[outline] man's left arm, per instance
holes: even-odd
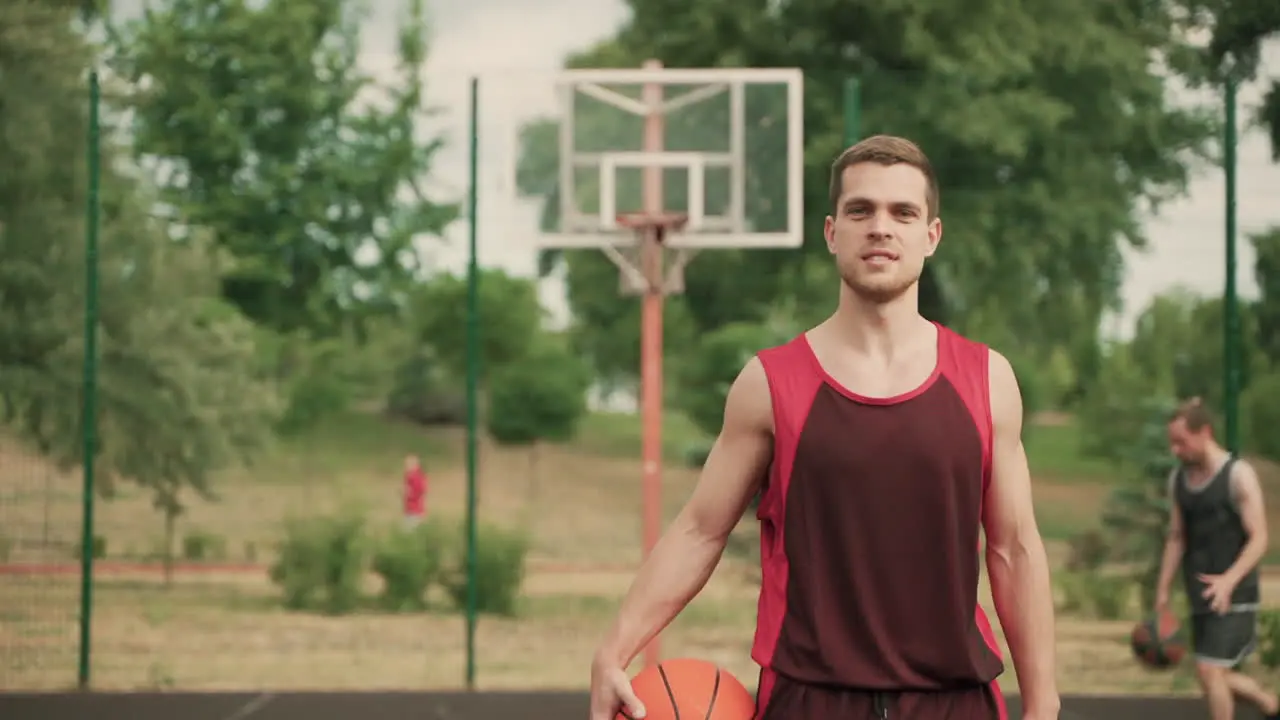
[[[1230,478],[1233,499],[1247,535],[1248,540],[1235,561],[1225,574],[1234,588],[1250,571],[1256,568],[1267,552],[1269,543],[1263,495],[1257,473],[1249,463],[1240,460],[1233,465]]]
[[[986,562],[995,606],[1010,649],[1023,703],[1024,717],[1039,720],[1056,720],[1060,705],[1055,674],[1055,636],[1053,598],[1047,557],[1034,514],[1030,474],[1022,439],[1023,403],[1013,369],[1004,357],[991,350],[989,366],[989,384],[993,429],[992,477],[983,502],[983,524],[986,541]]]

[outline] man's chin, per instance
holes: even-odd
[[[914,281],[887,283],[872,283],[850,282],[846,280],[846,284],[853,293],[861,299],[880,304],[888,303],[902,296],[914,285]]]

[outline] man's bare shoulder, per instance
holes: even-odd
[[[757,429],[771,432],[773,427],[772,400],[769,381],[762,361],[758,355],[748,360],[729,389],[725,407],[725,425],[727,429],[730,425],[743,429]]]
[[[1005,426],[1021,431],[1023,416],[1023,407],[1021,394],[1015,372],[1011,364],[1005,356],[989,346],[986,350],[988,357],[988,382],[993,423],[998,427]]]
[[[1232,465],[1229,476],[1232,493],[1238,495],[1261,491],[1261,482],[1256,469],[1247,459],[1237,458]]]

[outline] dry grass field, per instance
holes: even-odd
[[[99,503],[97,531],[108,540],[107,559],[94,585],[93,680],[103,689],[349,689],[458,687],[463,679],[465,643],[462,617],[445,610],[442,597],[426,614],[390,614],[368,611],[337,618],[284,611],[262,565],[268,559],[284,518],[344,508],[361,508],[376,531],[396,522],[399,464],[405,451],[425,453],[431,478],[429,509],[439,517],[458,518],[464,508],[465,478],[460,465],[461,433],[421,431],[370,421],[329,431],[274,454],[257,467],[221,476],[216,502],[193,501],[178,525],[178,536],[197,531],[223,540],[222,561],[251,567],[180,571],[170,587],[153,571],[113,569],[111,563],[154,555],[163,526],[144,493],[122,485],[113,500]],[[591,427],[574,447],[542,447],[536,453],[483,446],[479,481],[483,521],[527,530],[534,550],[516,618],[482,618],[477,637],[478,679],[482,688],[579,688],[585,686],[589,653],[608,622],[639,554],[638,474],[628,441],[603,427]],[[12,573],[14,564],[75,565],[70,549],[79,533],[79,481],[8,445],[0,459],[0,538],[6,543],[10,572],[0,575],[0,689],[66,688],[75,677],[78,580],[73,574]],[[755,609],[755,528],[745,521],[709,587],[664,635],[664,654],[714,659],[752,685],[756,671],[748,656]],[[1063,688],[1067,692],[1170,693],[1193,687],[1187,673],[1145,673],[1131,661],[1126,643],[1130,621],[1099,621],[1061,615],[1057,638]],[[1070,477],[1038,473],[1037,498],[1047,536],[1056,537],[1094,522],[1108,488],[1094,477]],[[683,502],[696,476],[673,462],[666,472],[664,492],[669,515]],[[1267,591],[1268,598],[1280,597],[1279,577]],[[980,598],[993,616],[985,587]]]

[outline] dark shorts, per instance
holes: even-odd
[[[1256,647],[1256,635],[1257,615],[1255,611],[1233,611],[1224,615],[1212,614],[1194,614],[1190,621],[1192,645],[1196,662],[1230,668],[1237,667]]]
[[[1004,720],[1006,716],[1003,701],[996,686],[988,685],[956,690],[922,691],[890,691],[880,692],[812,685],[788,679],[767,671],[761,676],[761,689],[756,720],[875,720],[879,718],[918,720]]]

